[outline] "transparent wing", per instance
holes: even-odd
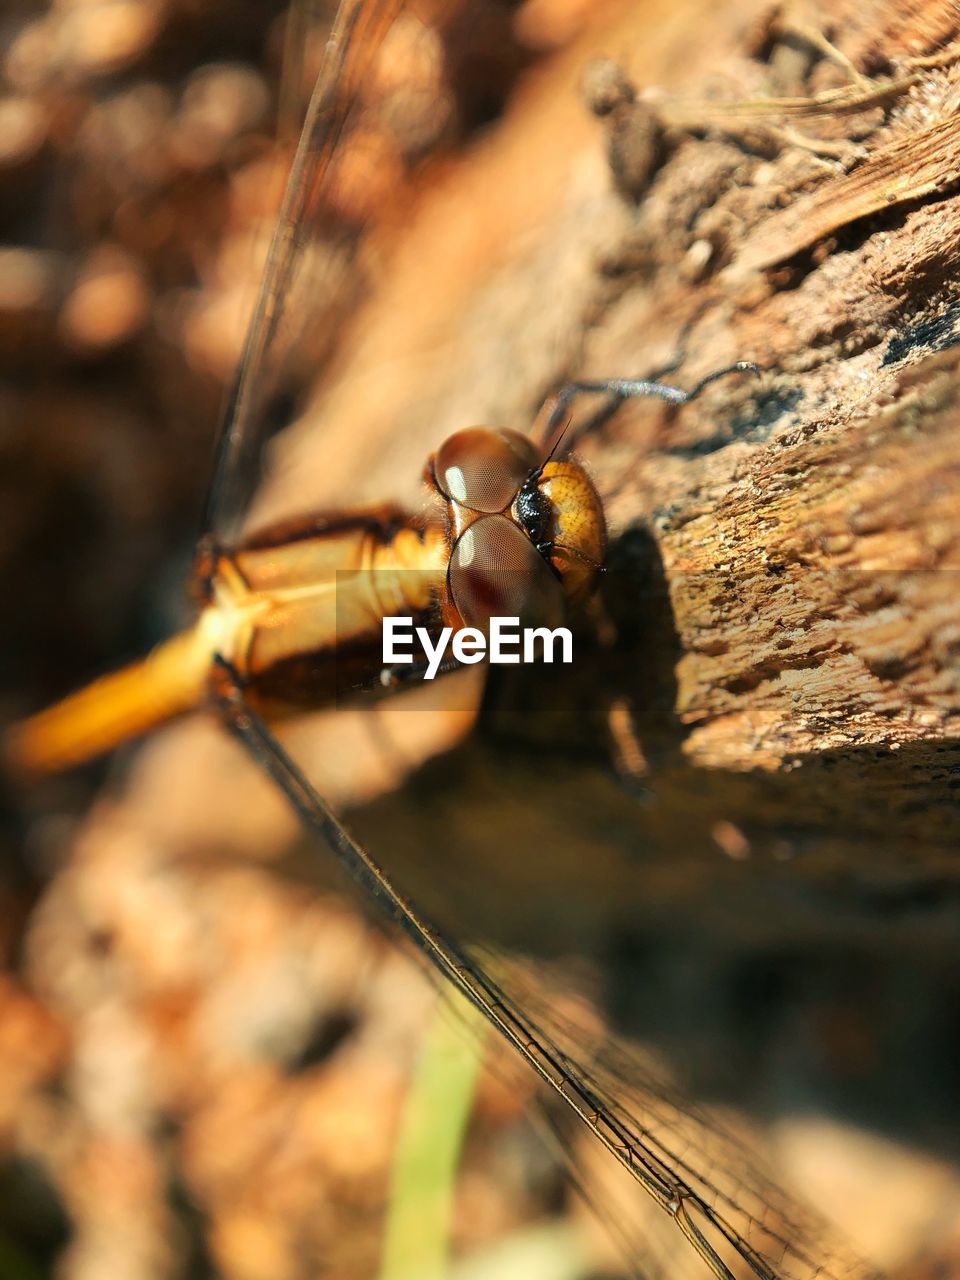
[[[812,1212],[798,1205],[761,1171],[757,1157],[733,1135],[675,1094],[628,1050],[607,1035],[586,1037],[583,1029],[560,1017],[525,971],[478,950],[466,951],[425,917],[333,813],[259,717],[244,703],[242,692],[225,667],[219,689],[221,709],[230,727],[288,798],[308,829],[330,846],[353,881],[409,939],[437,977],[463,994],[538,1075],[543,1083],[598,1140],[663,1213],[711,1274],[723,1280],[752,1276],[765,1280],[863,1280],[872,1273],[839,1243],[831,1229]]]
[[[373,59],[385,35],[404,6],[403,0],[343,0],[333,25],[293,161],[235,378],[225,405],[202,525],[202,542],[220,544],[233,539],[259,478],[259,461],[267,428],[263,415],[271,381],[280,357],[278,336],[306,243],[314,228],[314,214],[333,175],[332,160],[348,127],[360,108],[364,83]]]
[[[764,1168],[762,1154],[716,1116],[687,1099],[631,1044],[606,1031],[587,1052],[590,1038],[582,1023],[558,1015],[555,1004],[545,999],[533,974],[515,967],[501,979],[521,1005],[539,1041],[548,1043],[562,1070],[577,1081],[577,1091],[590,1099],[597,1129],[608,1133],[614,1154],[658,1204],[669,1213],[714,1275],[747,1274],[786,1280],[860,1280],[873,1274],[832,1225],[784,1191]],[[670,1189],[670,1199],[663,1199],[661,1190]],[[490,966],[497,972],[497,961],[491,957]]]

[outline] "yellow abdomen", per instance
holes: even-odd
[[[280,668],[296,671],[298,659],[317,661],[318,655],[335,654],[337,646],[375,638],[385,613],[417,612],[428,607],[433,593],[442,589],[446,558],[446,537],[437,527],[419,531],[377,513],[317,524],[309,532],[271,543],[270,535],[218,561],[210,587],[210,599],[193,628],[161,644],[144,659],[104,677],[6,731],[2,742],[5,764],[17,774],[39,774],[66,770],[205,702],[214,657],[219,656],[232,663],[242,681],[268,683],[271,673]],[[310,703],[311,688],[295,701]]]

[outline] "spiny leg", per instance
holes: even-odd
[[[730,374],[748,372],[760,377],[760,368],[753,361],[738,361],[707,374],[688,390],[668,384],[645,379],[615,378],[572,382],[561,388],[550,401],[547,418],[542,431],[541,442],[546,456],[552,456],[564,434],[565,426],[554,441],[555,436],[564,423],[569,405],[574,398],[580,395],[607,395],[618,401],[631,398],[651,396],[676,404],[686,403],[697,398],[706,387],[715,381]],[[572,447],[572,439],[567,447]]]
[[[429,669],[429,663],[425,661],[410,662],[382,667],[380,674],[380,684],[382,688],[393,691],[424,683]],[[461,669],[464,664],[451,657],[443,660],[437,668],[433,678]]]

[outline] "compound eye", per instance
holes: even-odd
[[[564,594],[561,584],[524,532],[507,518],[493,516],[473,522],[463,533],[453,548],[449,565],[448,580],[454,605],[467,625],[485,630],[491,617],[518,617],[522,627],[541,626],[554,628],[564,620]]]
[[[492,513],[503,511],[512,502],[517,491],[541,462],[540,453],[528,438],[513,430],[473,427],[458,431],[446,440],[435,455],[433,467],[435,481],[442,494],[461,505],[479,512]]]

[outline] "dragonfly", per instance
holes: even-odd
[[[683,405],[724,376],[757,371],[751,361],[738,361],[713,371],[686,390],[657,380],[621,377],[570,382],[546,403],[531,432],[468,426],[447,439],[425,465],[434,504],[425,518],[391,507],[318,514],[247,536],[240,532],[258,483],[269,387],[285,338],[286,311],[303,263],[311,218],[335,170],[336,155],[359,111],[374,53],[409,6],[401,0],[344,0],[334,22],[294,159],[237,372],[223,419],[194,573],[204,604],[194,627],[164,644],[144,661],[95,683],[14,728],[4,741],[7,760],[26,775],[69,767],[206,702],[279,788],[319,846],[330,849],[351,878],[442,981],[472,1004],[562,1104],[658,1206],[713,1275],[723,1280],[749,1275],[766,1280],[840,1279],[869,1274],[826,1224],[770,1181],[739,1141],[636,1066],[613,1040],[584,1049],[576,1031],[552,1013],[522,972],[479,947],[464,945],[415,901],[374,851],[354,835],[271,726],[276,706],[336,704],[369,677],[383,687],[398,679],[380,661],[381,620],[390,613],[408,613],[428,625],[485,626],[492,616],[515,613],[553,625],[566,606],[591,596],[602,572],[607,539],[602,502],[584,467],[567,453],[575,438],[566,428],[571,403],[580,395],[604,394],[616,401],[650,395]]]

